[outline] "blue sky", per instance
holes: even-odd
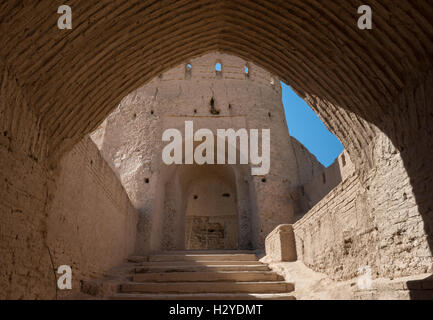
[[[281,82],[282,90],[282,99],[284,107],[286,119],[288,126],[290,135],[294,137],[304,145],[310,152],[316,156],[317,160],[323,164],[326,167],[332,164],[336,158],[340,155],[344,148],[340,142],[326,127],[320,119],[310,107],[287,85]]]

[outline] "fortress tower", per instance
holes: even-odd
[[[145,86],[128,95],[92,136],[107,161],[118,175],[130,198],[140,213],[137,241],[137,252],[141,254],[150,251],[181,249],[253,249],[263,247],[264,237],[280,224],[294,222],[294,211],[300,180],[299,167],[295,152],[301,146],[290,139],[281,98],[281,88],[279,79],[263,69],[240,58],[225,54],[213,53],[194,59],[159,76]],[[164,129],[177,128],[184,134],[185,121],[193,121],[194,129],[208,128],[216,135],[216,129],[260,129],[270,129],[270,172],[264,176],[252,176],[250,165],[165,165],[162,161],[162,151],[167,142],[161,141]],[[302,162],[302,169],[309,171],[319,164],[311,162],[311,166]]]

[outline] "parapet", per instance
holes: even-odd
[[[274,229],[265,239],[266,261],[267,263],[274,262],[291,262],[297,260],[296,247],[293,226],[288,224],[283,224]]]

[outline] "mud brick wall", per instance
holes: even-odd
[[[408,177],[400,154],[386,136],[379,134],[375,140],[373,151],[376,165],[367,172],[361,173],[357,172],[347,178],[318,203],[301,219],[294,226],[298,259],[314,270],[325,273],[337,280],[346,280],[356,277],[358,268],[362,266],[368,266],[372,268],[373,277],[397,277],[433,272],[433,262],[426,231],[428,224],[420,213],[413,191],[413,187]]]
[[[237,221],[236,216],[187,216],[186,223],[186,249],[194,250],[207,249],[237,249]]]
[[[62,160],[60,164],[60,175],[57,181],[57,187],[48,217],[48,243],[50,247],[56,269],[60,265],[68,265],[72,267],[73,275],[73,293],[79,291],[81,280],[101,277],[105,271],[122,263],[128,256],[134,252],[138,214],[136,210],[132,205],[125,191],[112,170],[102,157],[90,138],[86,138],[74,147]]]
[[[14,77],[0,65],[0,192],[0,299],[17,299],[26,298],[33,299],[52,298],[55,293],[54,280],[50,265],[50,260],[45,240],[47,232],[46,219],[46,208],[48,201],[48,194],[49,172],[46,161],[46,136],[36,117],[29,107]]]
[[[53,270],[62,264],[69,264],[73,269],[73,287],[77,292],[81,279],[99,275],[105,270],[119,263],[132,251],[135,238],[136,213],[122,187],[109,167],[103,160],[97,149],[89,139],[81,142],[69,153],[65,155],[59,165],[49,161],[47,154],[47,134],[36,115],[32,112],[15,78],[6,67],[0,66],[0,244],[0,299],[54,299],[56,295],[56,284]]]

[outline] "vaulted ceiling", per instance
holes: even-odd
[[[249,0],[157,0],[153,1],[135,0],[68,0],[73,12],[73,30],[59,30],[57,26],[59,1],[17,1],[7,0],[0,3],[0,56],[5,69],[14,75],[30,106],[40,118],[42,125],[48,133],[52,152],[60,155],[97,126],[126,95],[161,73],[193,57],[214,51],[230,53],[264,67],[290,85],[309,103],[352,154],[362,150],[374,134],[373,125],[386,130],[389,120],[399,115],[394,103],[402,89],[423,80],[432,67],[433,41],[433,6],[431,0],[368,0],[373,12],[373,30],[360,30],[357,26],[359,15],[356,11],[363,1],[353,0],[326,1],[318,0],[253,1]]]

